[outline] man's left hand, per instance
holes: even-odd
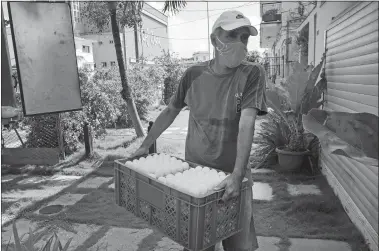
[[[221,200],[225,202],[232,198],[237,197],[240,193],[240,191],[242,180],[237,174],[233,173],[227,177],[218,185],[213,189],[216,190],[220,190],[224,188],[225,188],[225,191],[223,195]]]

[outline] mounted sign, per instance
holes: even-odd
[[[8,2],[8,8],[11,25],[13,43],[15,51],[15,55],[19,78],[24,115],[29,116],[34,115],[78,110],[82,109],[76,54],[70,8],[67,3],[31,2]]]

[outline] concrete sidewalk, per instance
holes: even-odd
[[[53,226],[57,228],[59,238],[64,244],[71,236],[73,239],[69,250],[74,251],[88,250],[93,251],[97,250],[114,251],[118,250],[129,251],[139,251],[143,250],[150,251],[182,250],[182,247],[159,232],[151,228],[144,222],[122,208],[117,211],[118,219],[93,219],[89,223],[79,217],[76,222],[75,219],[70,217],[71,213],[86,216],[91,214],[91,210],[96,213],[97,208],[88,208],[95,193],[103,193],[103,197],[98,200],[107,200],[100,204],[98,208],[115,208],[113,192],[114,186],[112,162],[108,162],[80,183],[72,187],[59,197],[49,201],[36,210],[30,212],[16,222],[20,237],[28,232],[30,227],[38,232]],[[260,251],[322,251],[326,250],[333,251],[348,251],[352,248],[345,242],[326,240],[291,238],[287,240],[276,237],[268,237],[258,236]],[[255,200],[274,200],[269,184],[256,182],[253,188]],[[8,241],[13,242],[12,225],[8,225],[2,229],[2,248],[6,246]],[[288,186],[289,191],[295,196],[301,192],[320,193],[316,187],[304,187]],[[50,215],[43,215],[40,210],[50,205],[60,205],[64,208],[58,213]],[[35,245],[40,247],[52,235],[47,235]],[[268,170],[261,170],[258,172],[271,172]],[[76,212],[78,208],[82,211]]]

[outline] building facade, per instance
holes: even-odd
[[[379,9],[378,2],[342,2],[318,1],[308,5],[308,9],[297,6],[289,7],[287,2],[261,2],[262,9],[267,5],[280,6],[282,17],[262,14],[261,35],[261,46],[269,49],[270,56],[275,60],[279,60],[284,56],[282,62],[273,65],[280,68],[280,76],[287,77],[286,66],[290,66],[291,60],[314,66],[318,64],[326,50],[325,71],[327,83],[327,90],[323,98],[325,102],[322,109],[329,111],[356,113],[366,112],[378,116],[378,91],[379,87],[378,24]],[[331,154],[322,150],[320,156],[320,165],[324,175],[340,200],[350,218],[360,231],[369,245],[371,250],[378,250],[378,166],[371,166],[340,155]],[[284,22],[284,13],[289,13],[288,19]],[[294,10],[298,12],[296,15],[292,14]]]
[[[142,21],[142,26],[137,28],[136,33],[134,28],[125,27],[123,30],[120,26],[120,37],[123,54],[127,65],[135,63],[139,58],[143,58],[147,64],[154,64],[154,58],[163,55],[163,51],[169,51],[168,30],[168,17],[148,4],[146,2],[141,13]],[[117,65],[117,61],[113,38],[112,32],[110,26],[104,29],[100,34],[95,27],[82,18],[79,24],[76,24],[76,32],[82,37],[97,41],[94,45],[94,59],[96,68],[107,68]]]
[[[97,41],[82,38],[80,37],[74,37],[76,51],[77,61],[78,68],[87,68],[91,70],[94,70],[95,64],[93,51],[94,53],[94,46],[93,46],[96,42]]]
[[[201,51],[193,53],[193,58],[195,62],[201,62],[208,61],[209,59],[209,53],[206,51]]]

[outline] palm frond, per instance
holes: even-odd
[[[186,6],[187,2],[182,0],[177,0],[179,1],[165,1],[164,5],[163,10],[164,13],[168,12],[171,13],[176,14],[182,9]]]

